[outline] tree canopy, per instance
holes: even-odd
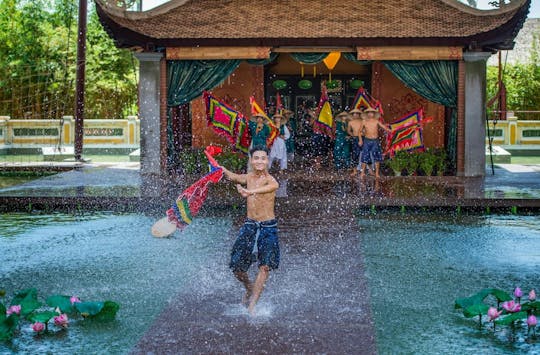
[[[14,118],[58,118],[64,115],[73,115],[75,86],[78,3],[72,0],[0,0],[0,52],[0,115],[8,115]],[[87,31],[85,112],[85,118],[122,118],[130,114],[136,114],[137,93],[136,62],[132,53],[126,50],[117,49],[98,21],[95,8],[91,6],[89,11]]]

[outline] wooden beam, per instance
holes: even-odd
[[[462,59],[462,53],[463,51],[461,47],[437,46],[378,46],[374,47],[357,47],[357,59],[360,60],[458,60]]]
[[[210,60],[233,59],[266,59],[270,57],[270,47],[166,47],[166,60]]]
[[[356,52],[356,49],[351,47],[296,47],[276,47],[272,48],[272,52],[281,53],[319,53],[340,52],[344,53],[347,52]]]

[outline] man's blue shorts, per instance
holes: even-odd
[[[270,270],[277,269],[279,265],[280,253],[276,219],[259,222],[251,219],[247,219],[241,228],[232,249],[231,254],[230,268],[236,272],[238,271],[247,272],[252,263],[258,260],[259,267],[265,264]]]
[[[373,162],[380,162],[383,160],[382,155],[380,144],[378,139],[374,139],[364,138],[360,160],[361,163],[371,164]]]

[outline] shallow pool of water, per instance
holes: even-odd
[[[18,353],[85,354],[96,353],[119,354],[128,353],[169,300],[181,290],[198,287],[201,279],[201,265],[206,265],[209,256],[223,249],[222,243],[230,243],[223,231],[230,228],[230,218],[199,218],[181,234],[169,239],[159,239],[151,237],[150,230],[155,218],[131,214],[123,215],[102,213],[75,216],[66,214],[34,215],[12,213],[0,215],[0,288],[7,291],[7,300],[16,291],[32,287],[37,288],[42,301],[50,294],[76,295],[85,300],[113,300],[121,305],[115,321],[106,323],[76,321],[66,330],[53,335],[35,336],[26,322],[12,342],[7,344],[0,343],[0,353]],[[225,259],[218,262],[226,263]]]
[[[233,353],[234,343],[254,328],[281,331],[273,340],[293,343],[289,348],[301,353],[304,345],[327,353],[338,352],[353,341],[328,338],[343,327],[356,334],[366,330],[366,314],[373,314],[377,345],[379,354],[453,354],[472,353],[501,354],[540,352],[538,344],[523,341],[509,342],[504,332],[477,331],[475,320],[468,320],[452,307],[455,299],[473,294],[483,288],[496,287],[511,292],[517,285],[527,292],[531,288],[540,289],[540,218],[524,216],[475,216],[384,214],[358,217],[360,233],[348,235],[331,233],[334,228],[312,220],[306,230],[305,220],[291,221],[279,227],[282,240],[282,265],[273,273],[259,304],[260,317],[251,323],[244,309],[238,305],[242,290],[227,268],[229,251],[237,232],[239,214],[214,218],[199,216],[190,227],[168,239],[151,238],[150,227],[156,218],[135,214],[88,213],[75,215],[59,213],[51,214],[0,213],[0,288],[8,291],[8,299],[17,290],[36,287],[43,298],[51,294],[77,295],[84,300],[114,300],[121,306],[115,321],[107,323],[75,321],[68,330],[45,336],[35,336],[26,323],[10,344],[0,344],[0,353],[52,353],[57,354],[88,353],[126,354],[132,350],[150,327],[160,327],[153,321],[167,318],[164,310],[179,310],[178,328],[160,336],[163,344],[169,341],[183,342],[195,352],[218,352]],[[358,285],[362,284],[361,265],[365,265],[372,312],[367,308],[367,291]],[[320,327],[311,338],[302,337],[302,329]],[[201,322],[201,335],[210,334],[213,339],[191,335]]]
[[[373,312],[376,328],[378,351],[382,354],[456,354],[473,353],[491,354],[540,353],[540,343],[528,343],[522,338],[512,342],[508,340],[508,334],[502,329],[494,334],[486,329],[478,331],[476,319],[465,319],[460,311],[454,310],[454,299],[462,297],[467,297],[485,288],[499,288],[511,293],[517,285],[527,292],[532,288],[540,290],[540,219],[535,216],[441,216],[425,215],[386,215],[360,219],[361,231],[360,235],[364,256]]]

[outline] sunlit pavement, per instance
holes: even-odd
[[[412,207],[468,207],[473,208],[496,207],[540,208],[540,165],[499,164],[494,167],[494,175],[490,166],[486,166],[486,176],[482,178],[470,178],[450,176],[383,176],[377,179],[369,175],[363,178],[349,175],[348,171],[298,169],[274,175],[281,185],[277,193],[277,207],[302,209],[305,204],[314,205],[321,209],[327,209],[347,207],[353,209],[369,207],[391,208]],[[48,209],[68,209],[83,203],[89,208],[101,209],[105,206],[113,210],[163,208],[171,203],[182,191],[202,175],[178,176],[170,178],[141,178],[138,163],[100,163],[87,164],[72,170],[41,178],[22,184],[0,189],[0,198],[3,208],[9,210],[26,209],[29,203],[35,208],[46,205]],[[205,206],[218,208],[241,205],[242,201],[231,183],[220,183],[212,187]]]

